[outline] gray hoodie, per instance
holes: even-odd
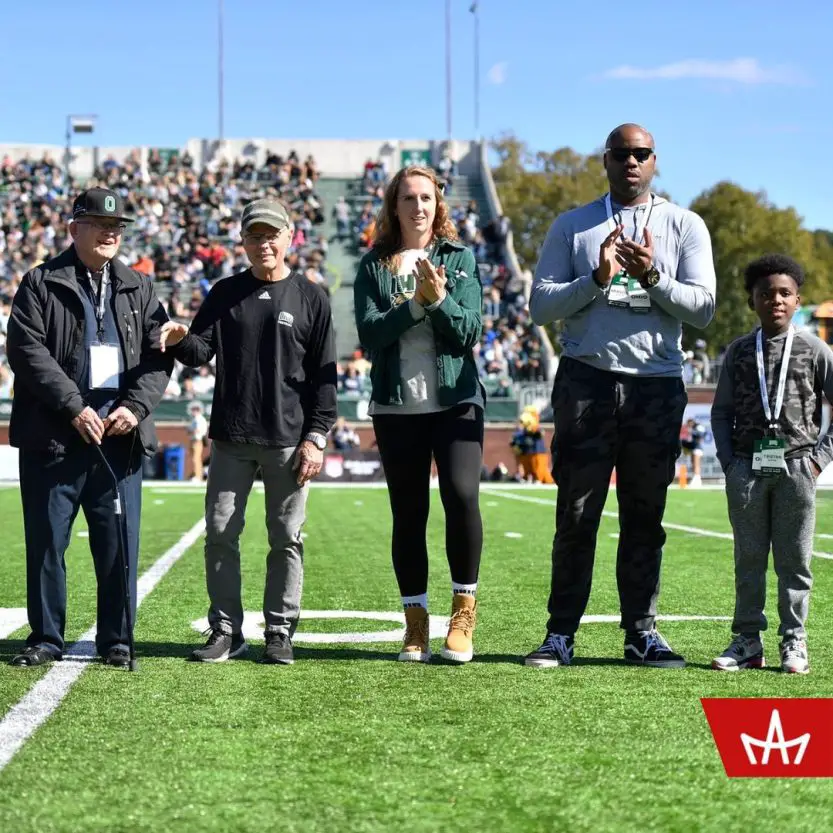
[[[682,373],[681,321],[699,329],[705,328],[714,315],[716,280],[709,233],[701,217],[656,195],[653,202],[624,208],[613,202],[613,210],[625,227],[624,234],[632,238],[641,212],[650,211],[648,226],[653,236],[654,264],[662,276],[658,284],[648,290],[651,302],[650,312],[641,312],[610,305],[606,295],[593,280],[591,272],[599,266],[601,244],[609,233],[604,197],[558,216],[548,232],[536,270],[529,306],[532,318],[539,326],[563,319],[562,355],[607,371],[631,375],[680,377]]]

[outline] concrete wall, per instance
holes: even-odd
[[[319,164],[320,170],[330,176],[353,177],[360,173],[368,158],[377,159],[381,157],[388,160],[389,170],[394,171],[400,167],[402,150],[431,150],[433,163],[438,161],[447,141],[420,139],[408,140],[390,139],[346,140],[314,139],[251,138],[226,140],[220,149],[216,140],[190,139],[180,150],[188,150],[200,167],[222,155],[230,159],[249,158],[261,165],[270,150],[286,157],[292,149],[302,159],[311,154]],[[111,156],[118,161],[124,160],[134,147],[93,146],[89,144],[90,139],[85,136],[84,143],[72,147],[71,171],[74,177],[84,179],[92,175],[96,164]],[[40,158],[47,152],[57,163],[64,164],[65,147],[61,145],[48,145],[0,144],[0,160],[7,155],[15,160],[27,157]],[[479,144],[471,141],[452,141],[452,155],[458,160],[460,174],[475,176],[480,172]],[[148,148],[141,148],[144,155]]]

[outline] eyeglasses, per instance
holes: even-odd
[[[654,153],[653,148],[640,148],[607,148],[606,153],[610,155],[615,162],[620,163],[625,163],[632,155],[639,164],[646,162]]]
[[[95,230],[105,232],[112,232],[119,234],[126,229],[126,223],[108,224],[90,220],[84,220],[82,221],[75,221],[80,225],[85,225],[95,229]]]
[[[265,242],[271,245],[274,245],[278,243],[280,239],[280,233],[262,234],[247,234],[243,236],[244,242],[249,245],[253,245],[258,246]]]

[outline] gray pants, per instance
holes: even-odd
[[[787,460],[788,471],[775,478],[758,477],[752,474],[752,460],[736,457],[729,465],[726,475],[726,487],[729,515],[734,533],[736,603],[732,627],[733,633],[766,631],[767,620],[764,614],[768,558],[771,545],[775,570],[778,580],[778,611],[780,622],[778,633],[783,637],[806,638],[805,628],[812,578],[810,566],[813,547],[815,520],[816,477],[808,457]]]
[[[206,532],[205,555],[207,588],[210,604],[208,617],[210,625],[227,633],[240,633],[243,621],[239,540],[244,527],[246,507],[257,470],[261,469],[265,492],[266,522],[269,542],[263,608],[267,632],[294,633],[299,618],[303,578],[303,549],[301,529],[304,522],[308,485],[298,486],[294,468],[295,448],[267,448],[250,444],[215,441],[213,445],[206,494]]]

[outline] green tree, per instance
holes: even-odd
[[[587,157],[569,148],[561,148],[552,152],[532,152],[527,145],[509,133],[492,143],[492,147],[498,158],[498,164],[493,169],[493,175],[504,212],[512,224],[515,249],[522,267],[534,270],[542,244],[552,222],[560,213],[591,201],[607,190],[607,183],[600,152]]]
[[[833,262],[833,248],[823,234],[817,237],[802,227],[801,218],[793,208],[779,209],[769,202],[763,192],[750,192],[730,182],[720,182],[697,197],[690,208],[703,218],[710,232],[717,278],[717,305],[714,319],[702,335],[708,340],[713,350],[755,327],[756,318],[749,308],[743,282],[743,272],[749,262],[764,254],[774,252],[788,254],[800,262],[806,270],[807,281],[802,291],[803,303],[816,303],[829,296],[830,267]],[[686,329],[687,342],[701,335],[698,331]]]

